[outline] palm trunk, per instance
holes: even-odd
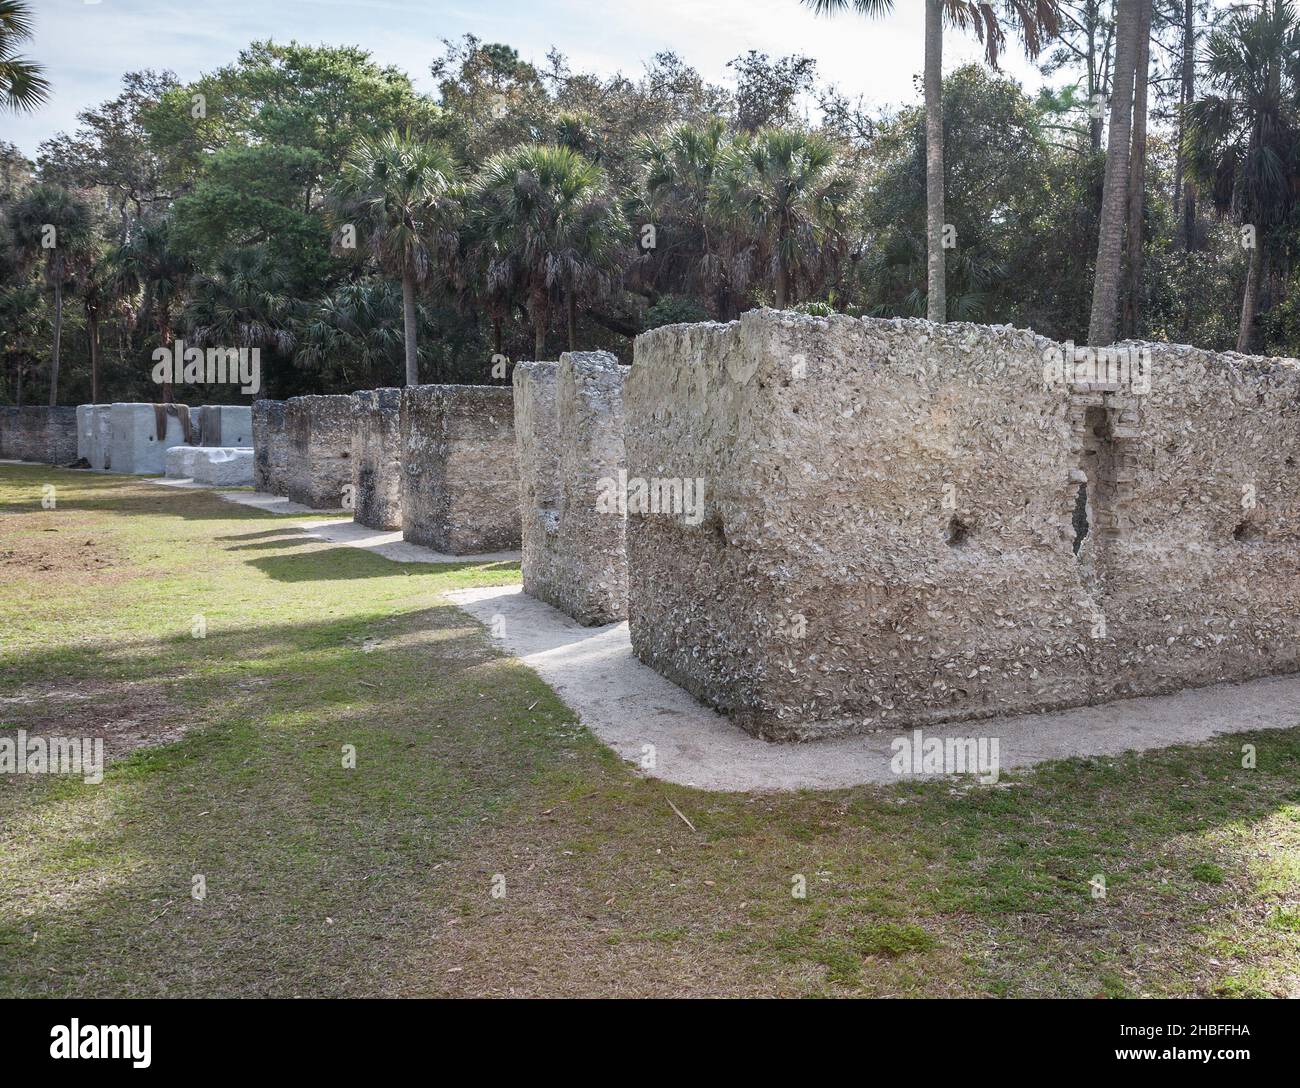
[[[1182,217],[1181,231],[1184,251],[1192,251],[1195,243],[1195,206],[1196,200],[1194,184],[1187,173],[1185,153],[1183,147],[1185,124],[1180,111],[1175,177],[1174,211],[1176,216],[1181,213]],[[1182,82],[1180,100],[1184,109],[1190,108],[1194,100],[1195,90],[1195,51],[1197,35],[1195,25],[1195,0],[1185,0],[1182,55]]]
[[[927,316],[931,321],[942,322],[946,320],[946,293],[945,256],[943,248],[944,210],[944,147],[942,85],[943,0],[926,0],[924,84],[926,121],[927,228]]]
[[[1249,353],[1252,339],[1262,275],[1263,257],[1262,238],[1257,237],[1251,251],[1241,313],[1237,351],[1243,353]]]
[[[92,405],[99,403],[98,390],[99,392],[98,378],[100,346],[99,329],[99,319],[96,311],[92,310],[87,313],[90,354],[92,395],[91,400]]]
[[[417,352],[416,311],[414,279],[409,270],[404,270],[402,278],[405,355],[405,384],[410,387],[419,384]]]
[[[1121,275],[1132,126],[1133,88],[1136,58],[1139,4],[1146,0],[1118,0],[1117,27],[1108,141],[1088,342],[1095,346],[1109,345],[1115,338],[1117,300]]]
[[[63,300],[62,269],[60,268],[54,287],[54,295],[55,299],[54,310],[52,356],[51,360],[50,379],[49,406],[55,406],[57,402],[60,368],[61,336],[63,320]]]
[[[775,303],[776,309],[781,310],[785,309],[788,295],[784,262],[780,256],[779,251],[780,244],[778,241],[778,254],[776,260],[775,291]]]
[[[566,305],[567,337],[569,351],[576,351],[576,300],[575,293],[571,288],[567,294]]]
[[[1093,114],[1092,105],[1096,100],[1096,96],[1102,91],[1098,60],[1097,41],[1099,26],[1099,9],[1096,0],[1092,0],[1086,12],[1088,41],[1087,54],[1088,85],[1090,109],[1089,114],[1089,144],[1094,153],[1100,151],[1102,142],[1102,118]]]
[[[162,347],[167,348],[172,347],[169,306],[168,302],[163,302],[160,307],[159,326],[160,342]],[[172,381],[168,380],[163,383],[162,390],[162,403],[166,404],[174,401]],[[182,373],[181,368],[182,360],[174,358],[172,372],[176,374]]]
[[[1139,0],[1140,6],[1135,65],[1134,99],[1128,201],[1128,277],[1123,326],[1126,336],[1134,338],[1138,335],[1141,312],[1141,289],[1143,266],[1143,231],[1144,197],[1147,151],[1147,109],[1153,0]]]

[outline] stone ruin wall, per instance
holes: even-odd
[[[520,548],[519,476],[515,446],[513,405],[510,387],[423,385],[403,388],[401,404],[402,519],[403,539],[449,554],[462,555]]]
[[[630,621],[634,650],[642,660],[759,736],[788,739],[1044,710],[1296,669],[1300,617],[1296,560],[1300,376],[1298,365],[1152,345],[1151,391],[1044,380],[1045,361],[1063,347],[1026,331],[957,324],[808,317],[755,310],[736,323],[665,327],[639,336],[625,397],[628,473],[636,479],[704,479],[705,503],[697,525],[678,513],[628,511]]]
[[[521,532],[521,570],[524,593],[559,607],[552,591],[558,580],[556,566],[559,558],[554,545],[558,527],[559,483],[559,443],[557,434],[556,391],[558,364],[549,362],[519,362],[514,368],[512,376],[515,435],[520,479]]]
[[[79,425],[77,408],[72,406],[10,406],[0,408],[0,459],[20,460],[55,465],[69,465],[79,457]]]
[[[1074,394],[1086,468],[1093,464],[1087,492],[1090,532],[1081,551],[1084,579],[1098,588],[1105,619],[1109,656],[1098,678],[1103,696],[1120,697],[1300,670],[1300,413],[1300,363],[1163,344],[1142,344],[1151,357],[1150,391],[1141,396],[1118,392]]]
[[[254,487],[257,491],[278,496],[287,495],[289,467],[288,437],[285,425],[286,413],[286,401],[259,399],[253,403],[251,425],[254,454]]]
[[[562,354],[560,363],[524,363],[514,368],[516,427],[519,454],[523,529],[523,575],[525,591],[589,626],[621,621],[627,614],[627,566],[624,517],[617,506],[601,502],[624,468],[622,392],[629,368],[620,366],[614,356],[605,352],[575,352]]]
[[[401,529],[401,431],[400,422],[401,388],[385,388],[354,393],[352,442],[353,448],[354,522],[380,531]]]
[[[343,509],[349,500],[352,486],[352,422],[353,398],[348,395],[311,395],[291,398],[286,402],[284,427],[287,439],[287,498],[312,509]]]
[[[193,440],[194,446],[229,448],[253,448],[252,422],[252,407],[247,405],[207,405],[191,409]]]
[[[113,471],[130,474],[164,474],[166,451],[174,446],[191,444],[194,432],[190,410],[187,406],[176,404],[163,405],[147,402],[116,402],[109,406],[108,447],[104,461]],[[164,412],[163,438],[158,438],[158,413],[161,408]]]

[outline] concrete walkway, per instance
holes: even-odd
[[[518,550],[457,556],[445,554],[428,547],[405,542],[401,530],[391,531],[375,530],[346,519],[343,511],[315,510],[282,497],[260,492],[217,490],[187,480],[155,478],[149,481],[163,486],[211,490],[223,500],[277,514],[337,515],[329,518],[308,518],[294,523],[306,531],[304,535],[332,543],[336,543],[368,550],[396,562],[446,564],[475,564],[501,562],[517,562],[521,559]]]
[[[634,658],[627,623],[584,629],[562,613],[526,595],[517,586],[456,591],[447,595],[478,620],[500,632],[503,646],[542,676],[600,739],[625,759],[641,764],[646,744],[653,746],[656,766],[645,773],[676,783],[721,791],[824,789],[899,782],[890,767],[895,736],[911,736],[911,730],[889,730],[863,736],[797,745],[774,745],[751,737]],[[941,738],[998,738],[1002,771],[1053,759],[1109,755],[1201,741],[1226,733],[1300,726],[1300,675],[1187,690],[1171,696],[1141,698],[1052,713],[998,718],[928,727],[923,734]]]
[[[448,564],[517,562],[521,559],[518,550],[458,556],[448,555],[427,547],[405,542],[401,530],[389,531],[371,529],[341,517],[299,521],[299,525],[307,531],[307,535],[326,541],[364,549],[397,562]],[[315,511],[281,497],[254,491],[217,491],[218,498],[275,513],[332,513],[328,511]]]

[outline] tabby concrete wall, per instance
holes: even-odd
[[[1082,552],[1085,583],[1097,597],[1105,623],[1107,656],[1098,662],[1097,685],[1103,696],[1127,696],[1300,669],[1300,363],[1161,344],[1129,344],[1150,354],[1150,390],[1136,396],[1116,392],[1076,397],[1088,485],[1089,538]]]
[[[109,413],[110,428],[108,461],[113,471],[132,474],[164,474],[166,451],[174,446],[192,444],[193,433],[189,407],[178,404],[159,404],[140,402],[117,402],[111,405]]]
[[[614,497],[624,468],[623,387],[628,368],[620,366],[613,355],[603,352],[564,353],[559,364],[533,363],[515,367],[515,424],[521,476],[521,510],[523,529],[523,575],[525,591],[553,605],[585,625],[605,624],[627,618],[627,591],[624,511]]]
[[[76,406],[77,445],[76,450],[76,459],[90,464],[95,433],[94,411],[96,407],[93,403]]]
[[[556,542],[558,534],[560,491],[558,467],[560,447],[557,428],[556,395],[558,364],[551,362],[519,362],[514,368],[512,376],[515,436],[520,482],[521,544],[521,568],[524,593],[555,605],[553,587],[558,583]]]
[[[291,501],[316,509],[344,509],[350,500],[352,484],[352,397],[348,395],[312,395],[292,398],[286,402],[285,427],[288,441],[287,496]]]
[[[400,423],[401,391],[399,387],[360,391],[354,394],[352,440],[353,446],[354,522],[376,529],[393,530],[401,529],[401,428]]]
[[[634,651],[646,662],[761,737],[791,739],[1057,708],[1297,669],[1300,628],[1298,544],[1300,365],[1145,344],[1146,361],[1121,382],[1080,378],[1073,348],[1011,328],[753,312],[729,325],[668,326],[639,336],[625,394],[628,489],[629,614]]]
[[[401,400],[402,524],[404,539],[456,555],[520,548],[519,476],[515,446],[512,389],[502,387],[437,385],[404,387]]]
[[[254,474],[253,485],[257,491],[279,496],[287,496],[290,457],[288,435],[285,423],[287,402],[267,399],[260,399],[254,402],[251,411],[251,428],[254,453]]]
[[[195,444],[208,447],[253,448],[252,419],[252,407],[247,405],[209,405],[192,409],[192,416],[196,430]]]
[[[214,486],[241,487],[251,485],[253,477],[253,450],[244,447],[175,446],[165,454],[165,475],[170,478],[188,479],[198,484]]]
[[[11,406],[0,409],[0,458],[36,462],[54,465],[66,465],[78,460],[78,419],[77,408],[73,406],[42,407],[38,406]]]

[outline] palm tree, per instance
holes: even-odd
[[[405,384],[418,385],[416,288],[430,280],[436,261],[455,257],[457,241],[455,222],[458,216],[459,170],[450,153],[440,145],[416,141],[392,132],[377,139],[362,141],[351,154],[331,195],[337,218],[356,228],[358,239],[384,273],[401,279],[405,344]]]
[[[794,129],[771,128],[734,143],[725,153],[712,186],[713,211],[720,220],[750,232],[769,256],[774,283],[776,308],[783,309],[798,291],[799,273],[816,257],[824,243],[841,232],[843,208],[851,191],[847,175],[839,169],[833,147],[821,137]]]
[[[947,320],[944,236],[944,144],[942,91],[943,21],[960,29],[972,31],[985,47],[986,59],[995,69],[1006,39],[1001,20],[1007,19],[1015,22],[1029,58],[1037,57],[1045,42],[1057,34],[1060,20],[1059,0],[1001,0],[1000,4],[979,0],[925,0],[925,37],[924,82],[926,125],[927,205],[927,313],[930,320],[940,322]],[[800,0],[818,14],[834,14],[852,8],[866,17],[877,18],[892,14],[895,0]]]
[[[352,386],[384,384],[395,359],[401,356],[405,340],[402,291],[389,279],[367,279],[340,284],[328,295],[308,306],[299,323],[297,362],[321,372],[331,368],[338,372],[341,380]],[[421,308],[417,307],[417,318],[422,317]]]
[[[566,309],[568,346],[576,348],[576,310],[578,299],[608,292],[620,263],[628,227],[603,170],[580,154],[563,146],[524,144],[489,157],[473,183],[475,234],[486,258],[488,283],[512,286],[526,306],[534,331],[535,358],[544,359],[545,337],[554,298],[561,297]]]
[[[87,336],[89,343],[91,375],[91,403],[99,403],[100,324],[105,309],[113,306],[116,301],[116,283],[111,262],[100,253],[89,249],[79,275],[79,291],[86,319]]]
[[[278,264],[269,258],[264,248],[253,247],[223,253],[218,259],[213,272],[200,274],[191,281],[183,318],[189,337],[198,345],[256,348],[286,354],[293,350],[295,338],[292,331],[293,303],[286,278]]]
[[[25,267],[40,265],[45,284],[52,292],[54,302],[49,404],[56,405],[61,358],[64,290],[73,283],[80,262],[93,241],[92,217],[88,205],[66,189],[48,184],[41,184],[33,188],[14,204],[10,211],[10,227],[20,260]]]
[[[1148,98],[1150,71],[1150,53],[1154,0],[1140,0],[1135,35],[1135,62],[1132,117],[1132,142],[1128,176],[1127,277],[1124,290],[1123,323],[1124,336],[1131,338],[1137,336],[1141,310],[1141,288],[1143,261],[1143,234],[1147,148]]]
[[[32,111],[49,99],[50,86],[43,74],[44,68],[15,53],[16,44],[32,38],[32,22],[29,5],[21,0],[0,0],[0,106],[11,111]]]
[[[136,222],[113,257],[117,284],[124,293],[142,293],[143,300],[138,313],[143,321],[152,318],[160,346],[167,347],[172,342],[173,313],[193,272],[193,265],[189,256],[172,245],[170,221],[165,218]],[[172,401],[172,386],[169,380],[163,384],[162,397],[164,403]]]
[[[677,282],[686,281],[701,294],[713,294],[720,316],[725,317],[729,292],[720,242],[711,229],[710,200],[714,179],[727,147],[726,124],[718,118],[701,125],[681,123],[639,142],[634,150],[642,165],[641,191],[645,209],[657,223],[669,229],[668,245],[660,251],[656,238],[657,268]]]
[[[1300,167],[1296,149],[1300,134],[1300,29],[1293,0],[1275,0],[1271,9],[1266,5],[1255,13],[1237,12],[1209,38],[1204,58],[1210,92],[1187,108],[1186,148],[1190,171],[1212,191],[1216,211],[1254,229],[1241,311],[1237,351],[1249,351],[1271,238],[1291,214],[1300,184]]]

